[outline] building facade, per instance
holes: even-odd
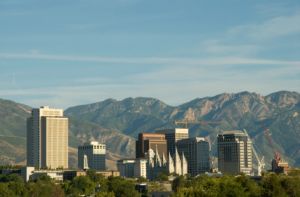
[[[184,153],[188,163],[188,173],[192,175],[193,176],[195,176],[199,174],[207,172],[210,170],[209,151],[209,143],[204,138],[198,137],[193,137],[195,138],[190,138],[177,141],[177,148],[179,153]]]
[[[162,157],[163,154],[167,155],[167,142],[164,134],[154,133],[139,133],[138,138],[138,139],[136,142],[136,158],[145,158],[145,154],[149,151],[149,149],[155,150],[157,148],[160,155]]]
[[[92,169],[101,171],[106,170],[106,146],[105,144],[101,144],[96,141],[93,141],[89,143],[85,143],[84,145],[78,147],[78,168],[81,169]]]
[[[164,134],[167,142],[167,152],[171,154],[171,156],[174,156],[175,152],[176,146],[177,141],[184,139],[190,138],[189,137],[189,130],[186,128],[172,128],[174,129],[169,129],[157,130],[156,133]]]
[[[68,168],[68,118],[64,117],[62,109],[53,109],[46,106],[37,109],[33,109],[31,117],[27,119],[27,166],[32,166],[38,168]]]
[[[250,139],[248,139],[248,135],[241,131],[226,131],[221,134],[219,134],[217,138],[218,142],[218,168],[222,173],[236,175],[241,173],[245,173],[246,175],[250,175],[252,170],[252,144]]]
[[[130,178],[134,177],[134,169],[136,160],[134,159],[124,159],[122,160],[118,160],[117,163],[117,167],[121,177],[125,177]]]

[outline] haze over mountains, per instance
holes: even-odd
[[[91,104],[71,107],[65,110],[65,115],[70,118],[70,162],[71,166],[76,167],[76,149],[77,145],[86,141],[93,139],[106,142],[108,151],[108,158],[110,163],[115,160],[121,157],[135,157],[135,138],[139,132],[146,131],[153,132],[159,128],[175,127],[174,121],[186,119],[197,122],[189,125],[190,131],[190,136],[203,136],[208,138],[212,144],[212,154],[216,156],[216,144],[215,139],[220,130],[246,129],[253,140],[258,153],[265,156],[266,163],[269,163],[273,155],[273,151],[268,140],[264,133],[265,128],[269,129],[274,146],[290,164],[300,166],[300,94],[296,92],[281,91],[265,96],[256,93],[244,92],[233,94],[224,93],[213,97],[197,98],[191,101],[178,106],[170,106],[154,98],[129,98],[119,101],[112,99],[108,99],[104,101]],[[26,158],[26,119],[30,114],[31,107],[11,101],[4,100],[0,100],[0,164],[15,163],[24,163]],[[214,121],[220,124],[200,124],[196,121]]]

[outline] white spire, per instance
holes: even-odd
[[[148,155],[147,154],[148,158],[149,166],[154,167],[154,163],[153,158],[154,160],[155,155],[154,151],[150,148],[147,153]]]
[[[165,166],[167,165],[167,161],[163,152],[162,159],[162,165]]]
[[[175,173],[179,175],[182,175],[182,171],[181,167],[182,163],[181,165],[181,160],[176,147],[175,148]]]
[[[188,164],[186,158],[184,154],[184,152],[182,152],[182,160],[181,158],[182,164],[182,175],[186,175],[188,172]]]
[[[162,166],[162,163],[158,152],[157,145],[156,146],[155,159],[155,164],[160,167]]]
[[[170,153],[169,151],[168,160],[168,170],[170,174],[173,173],[174,173],[174,162],[170,154]]]
[[[89,169],[88,163],[88,159],[86,154],[84,154],[83,160],[84,158],[83,165],[83,169],[85,170]]]

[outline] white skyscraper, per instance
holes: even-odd
[[[38,168],[52,168],[54,169],[60,167],[64,168],[68,168],[68,118],[64,117],[62,109],[53,109],[46,106],[40,107],[42,108],[32,110],[32,115],[27,121],[27,165],[32,166]]]

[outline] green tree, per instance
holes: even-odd
[[[299,188],[300,182],[300,177],[298,176],[282,176],[281,179],[281,184],[283,188],[286,192],[288,196],[292,197],[296,197],[300,196],[300,186]]]
[[[161,172],[161,174],[160,172],[156,178],[157,181],[168,181],[168,174],[164,172]]]
[[[13,192],[8,188],[8,183],[0,183],[0,197],[3,197],[14,196]]]
[[[75,177],[71,183],[70,192],[70,193],[74,194],[89,195],[95,192],[95,183],[87,176],[77,176],[79,177]]]
[[[100,193],[96,193],[96,197],[115,197],[115,194],[112,192],[98,192]]]
[[[137,180],[138,183],[142,183],[147,182],[147,179],[143,177],[139,177]]]
[[[27,196],[27,192],[24,182],[23,184],[23,180],[22,182],[17,182],[17,181],[15,182],[10,182],[8,183],[8,187],[12,192],[15,196]]]
[[[24,182],[21,176],[17,174],[10,174],[6,175],[0,175],[0,182]]]
[[[108,190],[108,183],[107,178],[106,178],[102,175],[101,174],[97,174],[95,170],[89,170],[87,171],[87,175],[98,187],[98,185],[100,186],[98,190],[103,192],[107,192]]]
[[[58,197],[62,197],[64,196],[64,192],[61,187],[61,186],[56,184],[52,182],[42,181],[44,180],[39,180],[36,182],[29,182],[27,185],[29,196],[34,197],[41,197],[39,196],[47,197],[51,197],[53,196]]]
[[[219,188],[220,189],[219,192],[220,192],[219,195],[223,195],[229,197],[243,197],[248,195],[245,192],[245,190],[240,183],[236,182],[233,177],[229,176],[225,176],[220,179]]]
[[[179,176],[175,178],[172,183],[172,190],[174,191],[178,191],[178,189],[184,187],[186,183],[186,181],[184,177],[185,176]]]
[[[262,195],[262,189],[256,182],[252,180],[248,177],[244,175],[242,175],[235,178],[236,183],[237,182],[240,183],[243,188],[244,188],[245,192],[248,196],[254,197],[258,197]]]
[[[285,191],[281,184],[281,181],[279,176],[275,174],[272,173],[264,176],[262,182],[262,187],[263,187],[262,191],[262,195],[266,197],[283,197],[288,196]]]
[[[138,192],[135,189],[135,184],[131,181],[124,179],[120,177],[109,177],[108,180],[108,187],[110,192],[114,192],[115,196],[120,197],[125,197],[129,196],[132,197],[136,197],[140,196]]]

